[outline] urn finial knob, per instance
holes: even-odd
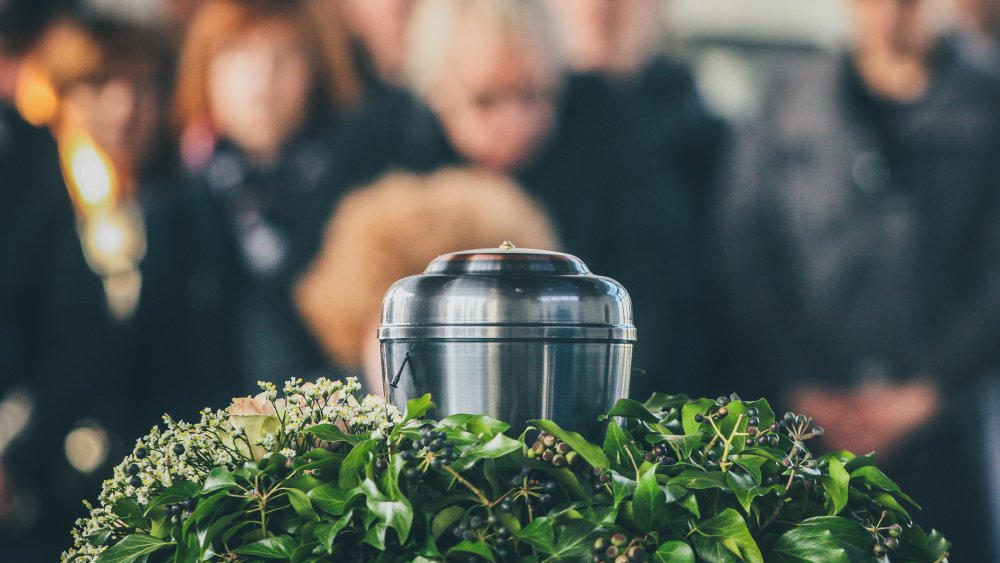
[[[506,240],[500,244],[499,248],[503,250],[511,250],[516,248],[516,246],[511,242],[512,241]]]

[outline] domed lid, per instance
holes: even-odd
[[[632,318],[631,302],[626,289],[610,278],[592,275],[583,261],[572,255],[551,251],[515,248],[513,244],[506,242],[496,249],[477,249],[442,255],[431,262],[424,273],[397,281],[388,291],[384,299],[379,338],[385,340],[405,338],[514,339],[553,339],[634,341],[636,336]]]

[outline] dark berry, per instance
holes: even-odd
[[[411,479],[417,476],[418,472],[419,473],[417,469],[411,467],[406,469],[404,473],[406,477]]]
[[[745,439],[745,443],[746,447],[752,447],[755,443],[755,442],[754,438],[749,437]]]
[[[888,553],[889,549],[884,543],[878,543],[874,545],[872,552],[877,556],[882,556]]]
[[[808,419],[804,414],[800,414],[795,417],[795,424],[800,425],[806,424],[805,423],[809,420]]]
[[[129,481],[129,484],[133,487],[138,488],[142,486],[142,480],[137,476],[132,476]]]
[[[750,416],[748,419],[748,425],[753,426],[757,426],[761,423],[760,422],[759,418],[756,416]]]
[[[563,467],[567,464],[566,461],[566,457],[562,454],[555,454],[551,460],[552,464],[558,467]]]
[[[430,466],[431,468],[436,470],[441,468],[442,464],[441,460],[437,458],[436,458],[432,460],[431,459]]]
[[[191,512],[195,509],[197,505],[197,501],[193,498],[187,498],[183,503],[184,510]]]
[[[779,441],[780,443],[779,437],[776,435],[772,435],[768,436],[768,444],[770,447],[775,448],[779,446]]]
[[[900,544],[898,538],[890,537],[885,540],[884,544],[890,552],[891,551],[897,550]]]
[[[129,475],[134,476],[138,474],[140,470],[139,466],[138,465],[133,463],[128,467],[127,471]]]
[[[477,529],[481,527],[483,523],[483,522],[482,518],[478,516],[474,516],[469,520],[469,524],[472,528]]]
[[[486,523],[491,526],[495,526],[499,521],[497,517],[495,515],[491,514],[487,517]]]
[[[136,450],[134,455],[138,459],[144,459],[148,454],[147,450],[141,447]]]
[[[747,434],[750,436],[754,436],[758,434],[758,428],[755,426],[748,426],[747,430]]]
[[[608,473],[603,473],[599,478],[599,479],[602,483],[606,483],[610,482],[612,476]]]
[[[554,455],[552,451],[547,449],[542,453],[542,459],[545,461],[550,461],[552,460]]]
[[[477,536],[475,532],[471,530],[465,530],[462,535],[463,539],[467,541],[471,541],[475,540]]]
[[[768,428],[769,430],[773,432],[777,432],[779,431],[781,427],[779,423],[777,422],[773,422]]]
[[[523,477],[519,476],[515,476],[510,479],[509,484],[516,487],[522,485],[523,481]]]
[[[727,405],[730,401],[729,397],[723,396],[719,396],[716,401],[717,406],[723,406]]]
[[[544,484],[544,491],[551,494],[556,492],[558,488],[557,483],[553,481],[549,481]]]
[[[557,440],[554,435],[549,434],[545,434],[541,439],[542,442],[545,447],[551,447],[555,446]]]
[[[593,547],[593,552],[598,553],[606,550],[608,546],[608,541],[605,537],[600,537],[595,540]]]
[[[174,453],[177,455],[182,455],[185,451],[185,447],[181,444],[176,444],[173,449]]]
[[[818,426],[814,428],[812,432],[814,436],[818,438],[823,436],[825,432],[823,428],[823,427]]]
[[[510,536],[510,532],[509,531],[506,527],[502,526],[497,529],[497,535],[501,537],[505,537],[505,538]]]
[[[702,423],[705,419],[704,415],[701,413],[696,413],[694,417],[695,422],[700,423]]]
[[[413,451],[411,450],[404,450],[398,455],[405,461],[409,461],[414,459],[415,455]]]
[[[644,454],[644,458],[646,462],[651,462],[655,459],[656,455],[652,452],[647,452]]]
[[[387,462],[383,459],[378,459],[375,463],[375,469],[380,472],[385,471],[385,470],[388,466]]]
[[[641,561],[645,555],[645,550],[640,545],[634,545],[628,548],[626,554],[629,560],[634,561]]]
[[[758,408],[752,407],[748,409],[747,409],[746,413],[748,417],[757,417],[759,414]]]
[[[539,503],[542,504],[548,504],[551,500],[552,497],[549,493],[545,493],[539,496]]]
[[[628,538],[624,534],[620,533],[615,533],[611,538],[611,543],[615,546],[621,547],[626,545],[628,542]]]
[[[733,392],[729,397],[731,401],[738,401],[740,400],[740,396],[737,393]]]
[[[505,499],[500,503],[499,507],[502,512],[510,512],[512,509],[512,504],[510,500],[509,499]]]
[[[719,408],[716,414],[716,419],[721,420],[727,416],[728,414],[728,409],[724,406]]]

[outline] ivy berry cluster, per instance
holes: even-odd
[[[407,462],[417,461],[417,467],[407,467],[404,472],[405,476],[412,479],[426,472],[428,468],[436,470],[443,466],[450,465],[456,458],[454,442],[448,440],[445,432],[436,431],[429,427],[424,427],[419,430],[420,438],[412,440],[405,444],[399,452],[400,457]],[[376,469],[383,471],[388,465],[384,459],[379,459],[376,463]]]
[[[580,459],[579,455],[566,443],[560,440],[550,433],[544,431],[539,433],[537,440],[533,443],[530,449],[530,455],[536,460],[550,463],[557,468],[568,467],[574,467],[579,463]]]
[[[647,548],[655,551],[656,545],[647,538],[630,538],[623,533],[616,533],[609,537],[600,536],[594,541],[592,562],[597,563],[643,563],[649,561]]]

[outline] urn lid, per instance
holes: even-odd
[[[470,250],[443,255],[433,260],[422,274],[405,278],[391,286],[384,299],[379,338],[383,340],[418,338],[495,339],[555,339],[621,341],[631,342],[636,339],[630,298],[625,288],[612,279],[592,274],[582,260],[569,254],[542,250],[516,248],[506,241],[499,248]]]

